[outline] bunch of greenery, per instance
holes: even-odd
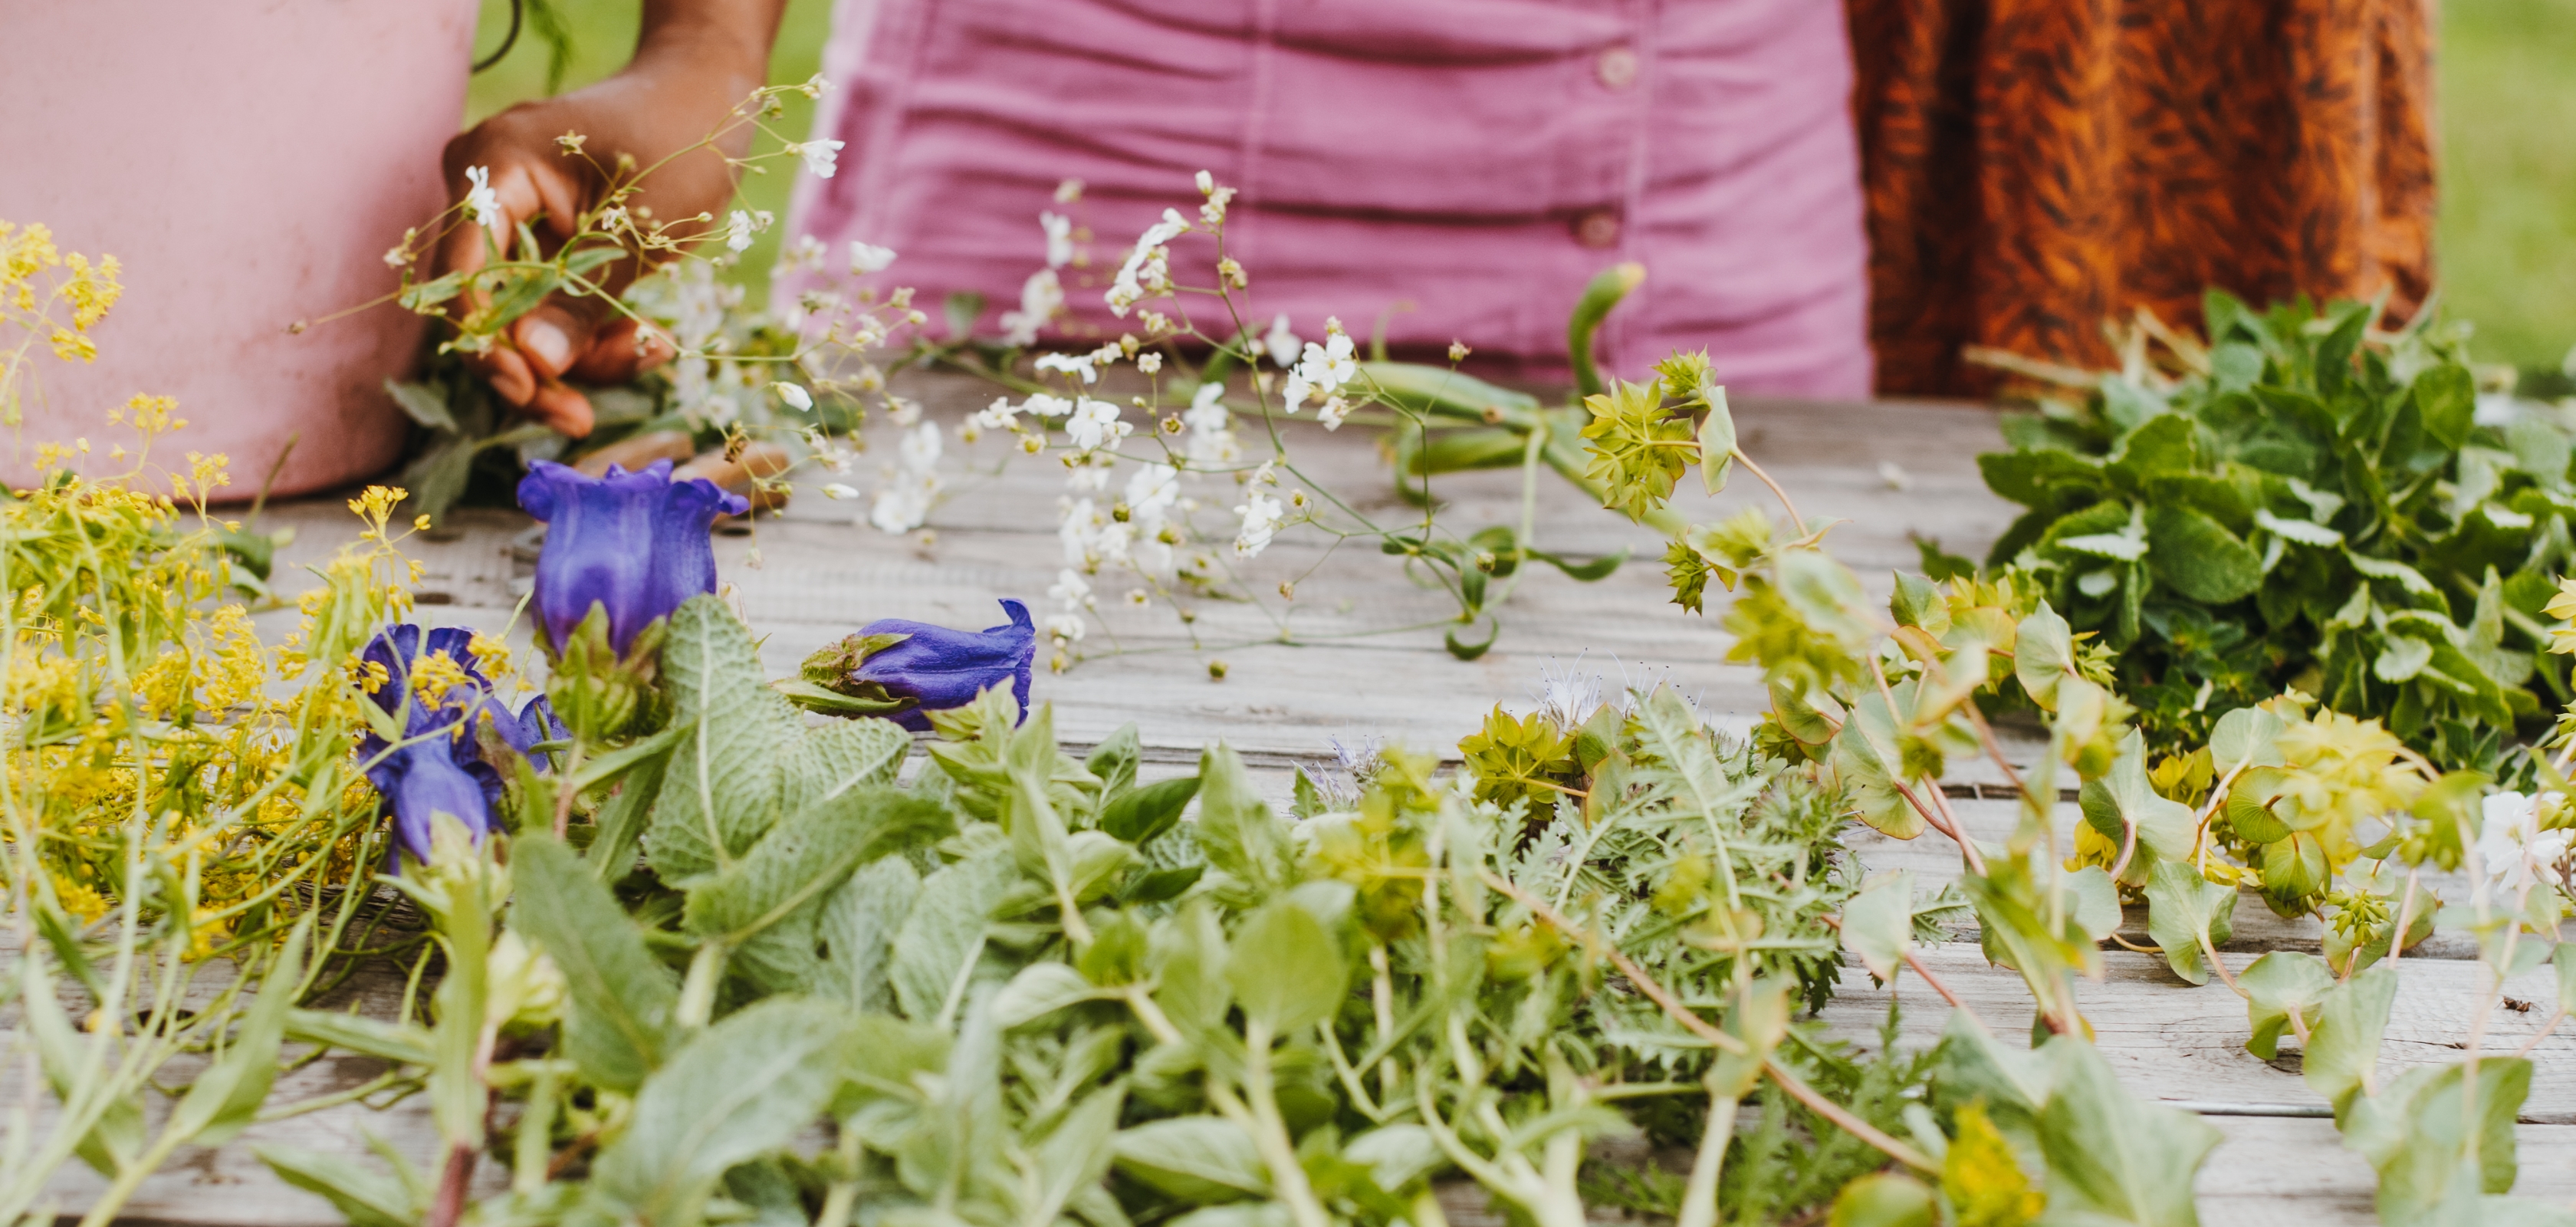
[[[2568,567],[2575,500],[2567,426],[2538,406],[2518,405],[2492,419],[2480,409],[2462,335],[2421,320],[2393,334],[2376,331],[2370,304],[2290,305],[2259,313],[2216,291],[2207,296],[2207,342],[2143,322],[2126,337],[2124,368],[2092,374],[2006,360],[2013,369],[2062,382],[2076,398],[2043,398],[2040,413],[2006,418],[2008,450],[1979,458],[1993,491],[2030,509],[1994,544],[1987,566],[2043,593],[2074,627],[2118,653],[2117,680],[2157,752],[2205,739],[2219,714],[2294,688],[2341,712],[2377,719],[2438,763],[2514,771],[2513,730],[2536,722],[2544,696],[2573,698],[2563,666],[2534,666],[2553,574]],[[1964,565],[1926,556],[1937,579]]]
[[[2334,1104],[2339,1128],[2379,1172],[2381,1220],[2396,1227],[2481,1222],[2572,1223],[2567,1210],[2506,1196],[2516,1181],[2511,1124],[2529,1086],[2531,1041],[2508,1057],[2481,1052],[2487,1024],[2507,979],[2557,959],[2560,1001],[2541,1037],[2576,1009],[2576,951],[2559,944],[2569,832],[2576,824],[2565,780],[2576,738],[2534,769],[2554,791],[2488,793],[2489,777],[2466,769],[2443,774],[2377,722],[2319,710],[2297,694],[2210,709],[2206,743],[2181,745],[2151,770],[2141,712],[2110,689],[2132,658],[2084,647],[2026,568],[1935,583],[1902,574],[1883,620],[1784,498],[1786,533],[1759,509],[1678,532],[1669,552],[1675,589],[1695,604],[1711,580],[1742,591],[1724,615],[1733,659],[1763,669],[1773,702],[1754,738],[1845,791],[1862,820],[1903,839],[1934,829],[1955,842],[1987,957],[2024,977],[2048,1038],[2030,1054],[2003,1047],[1965,1007],[1955,1013],[1933,1085],[1950,1107],[1942,1194],[1954,1221],[2020,1224],[2080,1209],[2125,1222],[2192,1222],[2181,1187],[2216,1135],[2204,1125],[2132,1115],[2088,1051],[2071,981],[2101,972],[2105,940],[2156,955],[2192,985],[2216,976],[2247,1001],[2251,1052],[2270,1060],[2287,1034],[2303,1049],[2307,1082]],[[1597,464],[1628,514],[1660,505],[1694,460],[1714,492],[1743,457],[1704,362],[1680,359],[1590,402]],[[2476,935],[2491,977],[2454,1061],[2383,1079],[2377,1065],[2404,948],[2431,934],[2435,913]],[[1882,978],[1908,967],[1942,988],[1912,952],[1913,888],[1894,872],[1869,881],[1838,919],[1844,945]],[[2322,954],[2270,953],[2237,976],[2220,956],[2241,887],[2257,888],[2277,911],[2319,913],[2330,925]],[[2001,847],[1968,837],[1938,786],[1955,758],[1987,755],[2021,793],[2020,823]],[[2003,755],[1983,705],[2035,705],[2046,717],[2048,747],[2026,774]],[[2132,431],[2116,465],[2145,456],[2141,440],[2196,446],[2168,412]],[[2079,781],[2081,820],[2067,849],[2052,818],[2063,770]],[[2445,907],[2421,883],[2426,872],[2467,869],[2471,898]],[[2118,937],[2123,894],[2146,903],[2150,947]],[[2393,435],[2422,413],[2412,397],[2375,403]],[[2188,490],[2187,471],[2141,466],[2145,489]],[[2372,602],[2372,565],[2349,553],[2355,605]],[[2044,1196],[2021,1173],[2031,1154],[2046,1160]],[[2109,1171],[2061,1156],[2081,1138]],[[2576,651],[2565,624],[2536,638]],[[1974,1190],[1953,1185],[1963,1168],[1987,1175]],[[2576,596],[2561,595],[2550,612],[2576,614]],[[2117,581],[2145,585],[2142,567]]]

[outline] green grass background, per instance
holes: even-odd
[[[2438,257],[2445,303],[2453,317],[2474,320],[2479,358],[2554,373],[2576,341],[2576,156],[2576,0],[2442,0],[2440,42],[2441,209]],[[639,0],[551,0],[572,35],[566,88],[596,80],[623,64],[635,40]],[[509,56],[473,81],[467,122],[545,91],[549,50],[544,40],[525,33]],[[790,0],[772,63],[772,81],[799,82],[814,74],[829,27],[831,0]],[[791,182],[785,163],[745,185],[751,205],[783,213]],[[737,278],[760,290],[776,254],[774,228],[738,267]],[[496,47],[509,21],[510,0],[484,0],[479,47]],[[791,95],[781,131],[801,133],[810,125],[811,102]]]

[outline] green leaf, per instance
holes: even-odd
[[[423,1220],[429,1208],[428,1191],[397,1153],[390,1156],[398,1175],[378,1174],[349,1157],[288,1145],[260,1144],[252,1147],[253,1154],[287,1185],[324,1197],[352,1227],[412,1227]],[[370,1146],[388,1150],[371,1133]]]
[[[2207,983],[2211,972],[2202,944],[2214,947],[2232,937],[2232,914],[2237,895],[2235,888],[2208,881],[2186,860],[2160,861],[2152,870],[2146,892],[2150,907],[2149,931],[2176,975],[2196,985]]]
[[[418,425],[455,434],[464,433],[450,411],[444,389],[431,384],[399,381],[388,378],[383,383],[384,389],[393,401]]]
[[[2228,711],[2219,717],[2209,740],[2213,771],[2222,776],[2241,767],[2280,766],[2285,762],[2277,745],[2278,738],[2286,727],[2279,717],[2261,708],[2244,707]]]
[[[426,1066],[434,1060],[429,1030],[416,1023],[388,1021],[355,1014],[297,1008],[288,1011],[283,1032],[285,1040],[326,1046],[394,1063]]]
[[[721,1020],[691,1040],[644,1084],[624,1131],[603,1149],[592,1170],[587,1199],[592,1207],[619,1220],[675,1224],[693,1222],[727,1168],[782,1146],[817,1118],[836,1093],[852,1034],[845,1010],[820,1003],[781,998],[761,1002]]]
[[[2475,399],[2474,379],[2467,368],[2455,362],[2443,362],[2417,374],[2412,392],[2424,432],[2447,448],[2455,451],[2466,443],[2474,421]]]
[[[951,1026],[963,1004],[969,980],[983,949],[989,916],[1016,874],[1007,851],[995,851],[947,866],[927,877],[895,940],[888,973],[897,1002],[907,1019]]]
[[[2428,597],[2439,595],[2439,590],[2415,568],[2399,561],[2376,558],[2347,549],[2343,555],[2355,570],[2365,577],[2396,582],[2409,595]]]
[[[2264,954],[2237,976],[2238,986],[2248,994],[2248,1013],[2252,1034],[2245,1047],[2253,1055],[2268,1062],[2276,1057],[2279,1037],[2288,1029],[2294,1013],[2312,1032],[2320,1021],[2322,998],[2337,985],[2332,971],[2319,956],[2289,951],[2274,951]]]
[[[798,744],[802,721],[788,701],[761,681],[763,671],[747,630],[718,598],[706,594],[687,601],[672,617],[661,656],[661,674],[668,682],[675,708],[672,723],[686,730],[676,746],[645,842],[656,872],[673,882],[701,876],[731,864],[778,818],[784,751]]]
[[[583,855],[592,872],[602,883],[615,884],[635,869],[637,851],[671,758],[667,751],[637,763],[617,785],[617,790],[600,809],[596,817],[596,833]]]
[[[1767,1063],[1787,1034],[1791,1013],[1791,990],[1795,983],[1787,979],[1766,979],[1749,982],[1728,1013],[1722,1029],[1744,1043],[1745,1053],[1715,1052],[1704,1079],[1713,1096],[1739,1101],[1759,1083]]]
[[[927,798],[879,785],[863,785],[805,806],[770,830],[745,857],[689,893],[682,918],[689,931],[737,945],[840,885],[862,864],[900,850],[930,842],[955,830],[955,816],[946,806]]]
[[[1840,944],[1860,958],[1872,975],[1882,982],[1893,981],[1913,943],[1913,879],[1909,870],[1890,870],[1871,875],[1860,890],[1845,903],[1840,922]]]
[[[1289,880],[1293,858],[1284,824],[1254,789],[1237,753],[1222,742],[1202,753],[1199,777],[1197,833],[1209,862],[1223,872],[1264,893],[1280,888]]]
[[[563,844],[547,836],[524,835],[513,845],[512,870],[517,885],[509,922],[548,956],[565,978],[567,1001],[564,1047],[585,1080],[608,1089],[630,1093],[667,1057],[673,1044],[678,991],[668,970],[650,954],[641,932],[608,890]]]
[[[795,804],[808,805],[865,785],[892,786],[913,743],[910,733],[892,721],[877,719],[842,720],[804,728],[785,764],[783,797]]]
[[[2015,674],[2025,690],[2043,709],[2054,711],[2058,682],[2075,673],[2071,626],[2043,600],[2037,610],[2017,625],[2014,649]]]
[[[1707,410],[1697,434],[1706,491],[1716,495],[1725,489],[1737,444],[1737,435],[1723,386],[1703,385]]]
[[[2252,516],[2257,527],[2297,544],[2325,548],[2341,546],[2344,542],[2342,532],[2306,519],[2288,519],[2276,516],[2267,510],[2258,508]]]
[[[1270,1195],[1270,1177],[1253,1138],[1231,1120],[1212,1116],[1183,1116],[1154,1121],[1116,1132],[1113,1144],[1116,1165],[1123,1171],[1164,1194],[1187,1203],[1217,1203]]]
[[[2464,1064],[2409,1069],[2374,1095],[2356,1098],[2342,1121],[2347,1145],[2367,1157],[2380,1174],[2377,1205],[2382,1223],[2392,1227],[2482,1224],[2483,1195],[2509,1192],[2517,1175],[2515,1120],[2528,1091],[2532,1070],[2527,1059],[2490,1057],[2478,1062],[2474,1105],[2468,1099]]]
[[[1058,962],[1037,962],[1023,968],[991,1000],[995,1023],[1006,1029],[1019,1027],[1081,1002],[1116,995],[1092,984],[1073,968]]]
[[[2359,972],[2324,995],[2317,1026],[2313,1029],[2302,1063],[2302,1075],[2307,1085],[2336,1106],[2339,1118],[2376,1066],[2381,1039],[2389,1020],[2398,983],[2397,968],[2384,964]]]
[[[2179,507],[2150,508],[2146,516],[2149,564],[2158,579],[2189,599],[2215,604],[2231,603],[2252,594],[2262,579],[2261,555],[2215,520],[2197,510]]]
[[[1196,775],[1162,781],[1125,792],[1102,807],[1099,827],[1108,834],[1140,848],[1177,823],[1188,803],[1199,792],[1200,780]]]
[[[2053,1070],[2053,1090],[2039,1116],[2039,1140],[2048,1168],[2047,1189],[2051,1216],[2065,1221],[2134,1224],[2138,1227],[2173,1227],[2197,1223],[2193,1192],[2197,1169],[2223,1135],[2192,1113],[2140,1101],[2122,1085],[2094,1047],[2076,1036],[2056,1036],[2040,1051]]]
[[[287,1013],[292,1008],[302,984],[304,969],[303,954],[320,911],[306,913],[265,970],[259,989],[234,1036],[216,1061],[200,1073],[171,1113],[164,1131],[202,1145],[216,1147],[253,1122],[277,1075]]]
[[[864,867],[826,897],[815,926],[815,936],[823,952],[813,977],[813,993],[867,1011],[888,1011],[894,1006],[889,973],[896,935],[920,894],[921,879],[909,862],[900,857],[886,857]]]
[[[1118,797],[1134,788],[1141,752],[1141,739],[1135,724],[1131,722],[1122,725],[1097,745],[1085,761],[1085,769],[1102,781],[1101,795],[1104,801]]]
[[[2145,771],[2146,748],[2143,733],[2133,729],[2120,740],[2117,757],[2103,779],[2085,782],[2079,793],[2081,810],[2089,826],[2117,845],[2126,842],[2130,826],[2136,826],[2139,854],[2132,864],[2151,868],[2157,862],[2190,858],[2196,833],[2194,810],[2155,792]]]
[[[1285,899],[1274,901],[1253,914],[1235,935],[1225,975],[1250,1024],[1263,1028],[1274,1037],[1287,1038],[1335,1013],[1344,997],[1348,971],[1337,939],[1307,910]]]
[[[1917,1179],[1898,1171],[1867,1174],[1847,1184],[1834,1200],[1825,1227],[1936,1227],[1937,1204],[1932,1190]]]

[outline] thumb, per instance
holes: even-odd
[[[543,382],[562,378],[592,347],[593,321],[558,300],[550,300],[534,308],[512,324],[511,341]]]

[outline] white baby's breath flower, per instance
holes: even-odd
[[[1036,343],[1038,330],[1047,323],[1063,308],[1065,300],[1059,277],[1052,267],[1034,272],[1023,284],[1019,310],[1002,312],[999,321],[1004,330],[1003,343],[1012,346],[1027,346]]]
[[[904,397],[890,395],[886,398],[890,422],[900,427],[910,428],[922,419],[923,407],[919,401]]]
[[[1177,501],[1179,494],[1178,470],[1170,465],[1156,463],[1146,465],[1130,478],[1125,493],[1131,515],[1140,520],[1157,520]]]
[[[971,424],[979,428],[999,430],[1015,428],[1017,414],[1020,410],[1005,397],[997,397],[991,404],[968,419]]]
[[[1161,220],[1146,229],[1140,236],[1104,298],[1116,316],[1125,317],[1134,304],[1167,286],[1165,244],[1188,229],[1189,223],[1177,210],[1166,208]]]
[[[839,151],[845,147],[845,142],[838,140],[814,140],[788,146],[800,155],[807,171],[819,178],[828,179],[834,177]]]
[[[1072,219],[1068,216],[1042,210],[1039,217],[1046,242],[1046,264],[1049,269],[1061,268],[1071,262],[1074,252],[1071,235]]]
[[[1203,169],[1195,173],[1195,185],[1203,196],[1212,193],[1214,189],[1214,181],[1211,171]]]
[[[1083,384],[1097,383],[1098,376],[1094,366],[1096,354],[1049,353],[1039,356],[1034,365],[1036,370],[1042,372],[1052,371],[1078,376]]]
[[[1352,407],[1348,401],[1338,395],[1327,398],[1318,411],[1318,420],[1327,431],[1336,431]]]
[[[931,472],[942,452],[941,433],[937,424],[932,422],[923,422],[904,434],[899,444],[899,455],[906,470],[918,474]]]
[[[1340,331],[1336,319],[1324,344],[1307,343],[1304,347],[1303,356],[1296,369],[1306,383],[1321,391],[1333,392],[1357,375],[1353,341]]]
[[[1301,340],[1290,328],[1289,317],[1283,313],[1276,316],[1261,342],[1262,347],[1275,365],[1283,369],[1291,367],[1298,359]]]
[[[1050,636],[1056,640],[1069,642],[1082,640],[1085,632],[1085,622],[1079,615],[1067,613],[1053,615],[1046,619],[1043,625]]]
[[[808,390],[799,384],[781,381],[772,383],[771,388],[785,404],[799,411],[810,411],[813,407],[814,403]]]
[[[735,210],[729,214],[726,245],[729,250],[738,253],[745,251],[752,245],[754,237],[754,221],[750,212]]]
[[[850,272],[854,275],[863,276],[882,271],[897,258],[897,253],[890,248],[854,240],[848,243]]]
[[[1292,414],[1298,412],[1313,391],[1303,374],[1299,372],[1292,372],[1284,382],[1281,394],[1284,412]]]
[[[1070,609],[1078,609],[1090,604],[1093,589],[1080,572],[1070,567],[1060,570],[1056,583],[1049,588],[1048,596]]]
[[[1029,396],[1021,407],[1022,411],[1046,418],[1062,417],[1073,411],[1074,401],[1042,393],[1036,393]]]
[[[1128,432],[1127,424],[1120,420],[1119,407],[1113,403],[1084,397],[1078,404],[1066,424],[1067,438],[1078,448],[1088,450],[1123,439]]]
[[[1262,493],[1256,488],[1247,494],[1246,503],[1233,509],[1241,518],[1241,526],[1233,548],[1239,558],[1250,559],[1261,553],[1271,541],[1281,520],[1282,508],[1279,501]]]
[[[1068,204],[1080,200],[1085,186],[1084,181],[1078,178],[1070,178],[1060,181],[1054,192],[1055,202]]]
[[[1200,217],[1203,224],[1212,229],[1224,223],[1229,205],[1237,190],[1231,187],[1219,187],[1210,192],[1200,208]],[[1228,278],[1239,286],[1245,284],[1240,266],[1229,259],[1224,262],[1232,267],[1227,271]]]
[[[860,491],[844,483],[826,483],[821,489],[825,497],[838,501],[842,501],[858,498]]]
[[[870,522],[881,531],[893,535],[905,534],[925,523],[938,484],[935,477],[925,474],[905,480],[900,480],[879,492],[871,509]]]
[[[473,221],[478,225],[491,229],[497,234],[504,232],[507,224],[496,191],[491,187],[489,167],[472,165],[465,171],[469,184],[465,202]]]
[[[1158,352],[1149,352],[1140,355],[1137,361],[1139,372],[1150,375],[1158,372],[1162,364],[1162,355]]]

